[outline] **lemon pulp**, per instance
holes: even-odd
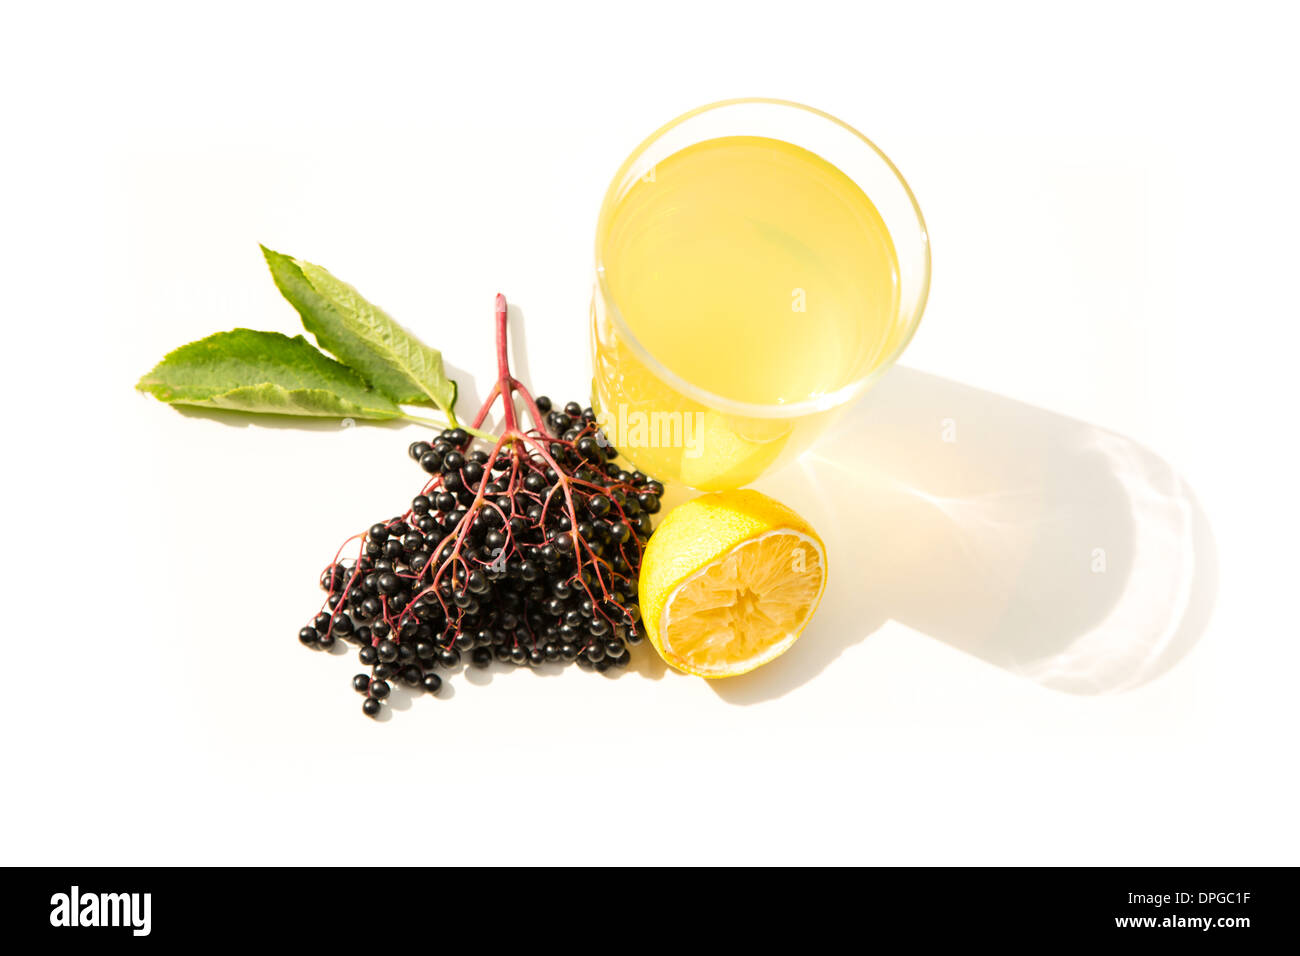
[[[659,628],[664,654],[681,662],[690,671],[701,676],[719,676],[752,669],[778,656],[795,641],[819,599],[824,580],[821,549],[816,540],[794,531],[771,531],[734,548],[721,559],[683,581],[669,596]]]

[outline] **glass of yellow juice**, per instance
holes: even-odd
[[[915,332],[926,302],[930,273],[929,243],[922,214],[906,182],[891,161],[860,133],[826,113],[788,101],[738,98],[701,107],[670,122],[643,142],[618,170],[604,198],[597,226],[595,290],[592,307],[593,404],[607,436],[640,471],[707,491],[740,487],[799,453],[893,363]]]

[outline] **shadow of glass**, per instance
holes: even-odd
[[[756,484],[762,491],[795,504],[819,530],[828,547],[831,577],[822,606],[807,632],[781,660],[748,675],[710,684],[723,699],[744,704],[775,698],[809,681],[845,650],[891,619],[996,666],[1061,691],[1096,695],[1134,688],[1167,671],[1193,647],[1208,622],[1217,591],[1217,557],[1209,525],[1189,487],[1164,460],[1125,437],[1029,405],[907,368],[895,368],[800,460]]]

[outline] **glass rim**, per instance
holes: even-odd
[[[829,113],[794,101],[760,97],[721,100],[698,107],[676,117],[646,137],[629,155],[616,172],[604,196],[598,216],[595,246],[595,260],[598,289],[618,333],[631,347],[636,356],[656,375],[678,391],[704,406],[735,415],[758,419],[794,418],[830,410],[847,404],[867,389],[880,375],[894,364],[917,330],[927,302],[931,276],[931,260],[928,232],[922,212],[910,187],[897,167],[881,149],[859,131]],[[830,393],[790,404],[764,404],[739,401],[712,393],[686,380],[668,368],[643,345],[627,324],[609,286],[602,250],[616,203],[615,193],[634,165],[651,146],[676,127],[706,112],[737,105],[766,105],[800,110],[829,121],[854,136],[883,162],[901,187],[916,218],[922,250],[922,272],[919,289],[905,332],[891,352],[865,374]]]

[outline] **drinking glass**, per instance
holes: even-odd
[[[799,453],[893,364],[914,334],[926,303],[930,277],[930,256],[926,226],[916,201],[898,169],[870,140],[845,123],[817,109],[787,101],[754,98],[726,100],[697,108],[668,123],[640,144],[617,171],[605,195],[597,225],[595,257],[596,280],[591,310],[593,405],[608,436],[637,468],[660,479],[681,481],[702,491],[741,487]],[[653,354],[632,332],[611,289],[615,286],[607,269],[608,239],[621,200],[639,181],[651,181],[656,165],[675,153],[704,141],[739,136],[777,139],[817,154],[857,184],[876,208],[893,244],[897,260],[896,288],[888,291],[898,305],[872,361],[833,389],[799,402],[756,404],[713,393],[672,371],[672,356]],[[780,340],[747,344],[751,347],[782,348]],[[692,318],[707,324],[708,314]]]

